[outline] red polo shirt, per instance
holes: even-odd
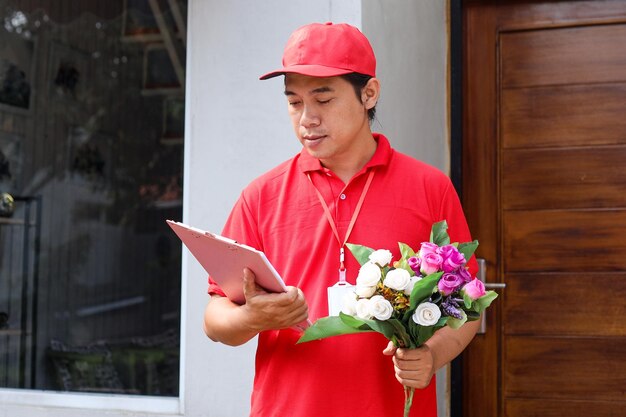
[[[398,242],[404,242],[417,250],[421,242],[428,241],[432,224],[443,219],[447,220],[452,241],[470,241],[470,235],[458,198],[448,177],[436,169],[392,149],[387,139],[381,134],[373,134],[378,145],[372,160],[346,184],[305,151],[285,162],[253,181],[242,193],[224,227],[223,234],[238,241],[262,250],[288,285],[298,287],[304,292],[309,308],[310,320],[328,316],[327,289],[338,281],[339,244],[333,234],[316,193],[306,174],[310,173],[312,181],[323,196],[333,215],[342,241],[364,187],[369,171],[375,169],[375,174],[348,242],[392,251],[395,260],[399,258]],[[299,334],[290,329],[260,333],[258,341],[251,416],[332,417],[363,415],[374,417],[401,415],[404,402],[404,390],[395,378],[391,358],[381,354],[388,342],[383,336],[374,333],[342,336],[296,345]],[[411,416],[436,417],[435,379],[427,389],[416,391]],[[354,285],[359,266],[357,261],[346,251],[347,280]],[[209,293],[224,295],[214,282],[210,281]]]

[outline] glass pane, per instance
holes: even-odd
[[[164,220],[181,220],[184,119],[184,84],[186,0],[158,0],[154,9],[148,0],[0,0],[0,221],[0,387],[167,396],[178,396],[181,244]]]

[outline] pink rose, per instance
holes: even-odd
[[[442,268],[444,272],[453,272],[466,263],[465,256],[461,253],[458,250],[455,246],[451,245],[445,245],[440,248],[439,253],[443,257]]]
[[[428,252],[423,256],[420,255],[421,259],[420,269],[422,274],[425,276],[436,272],[440,269],[443,259],[439,254],[432,252]]]
[[[463,287],[463,291],[473,300],[480,298],[485,295],[485,287],[483,282],[475,278]]]
[[[418,253],[418,256],[423,259],[428,253],[438,253],[439,249],[440,249],[439,246],[433,243],[429,242],[423,242]]]
[[[438,283],[438,288],[440,293],[444,295],[450,295],[461,287],[464,283],[463,278],[457,274],[453,273],[444,273]]]

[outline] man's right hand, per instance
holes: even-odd
[[[245,304],[240,306],[245,314],[247,323],[251,329],[258,333],[265,330],[288,328],[296,325],[307,319],[308,315],[308,307],[304,295],[301,290],[295,287],[287,287],[287,291],[283,293],[268,293],[256,284],[254,273],[246,267],[243,272]]]
[[[204,317],[204,331],[210,339],[234,346],[237,346],[247,342],[262,331],[293,327],[307,319],[308,313],[308,306],[301,290],[294,287],[288,287],[285,293],[268,293],[256,284],[254,273],[247,268],[243,270],[245,304],[241,305],[236,304],[225,297],[213,295],[206,306]]]

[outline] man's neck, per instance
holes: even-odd
[[[320,160],[323,166],[324,166],[330,170],[346,184],[350,181],[350,179],[362,169],[371,159],[375,153],[377,148],[377,142],[370,133],[369,138],[363,141],[361,146],[358,148],[359,152],[351,154],[349,158],[338,160],[329,161],[327,160]]]

